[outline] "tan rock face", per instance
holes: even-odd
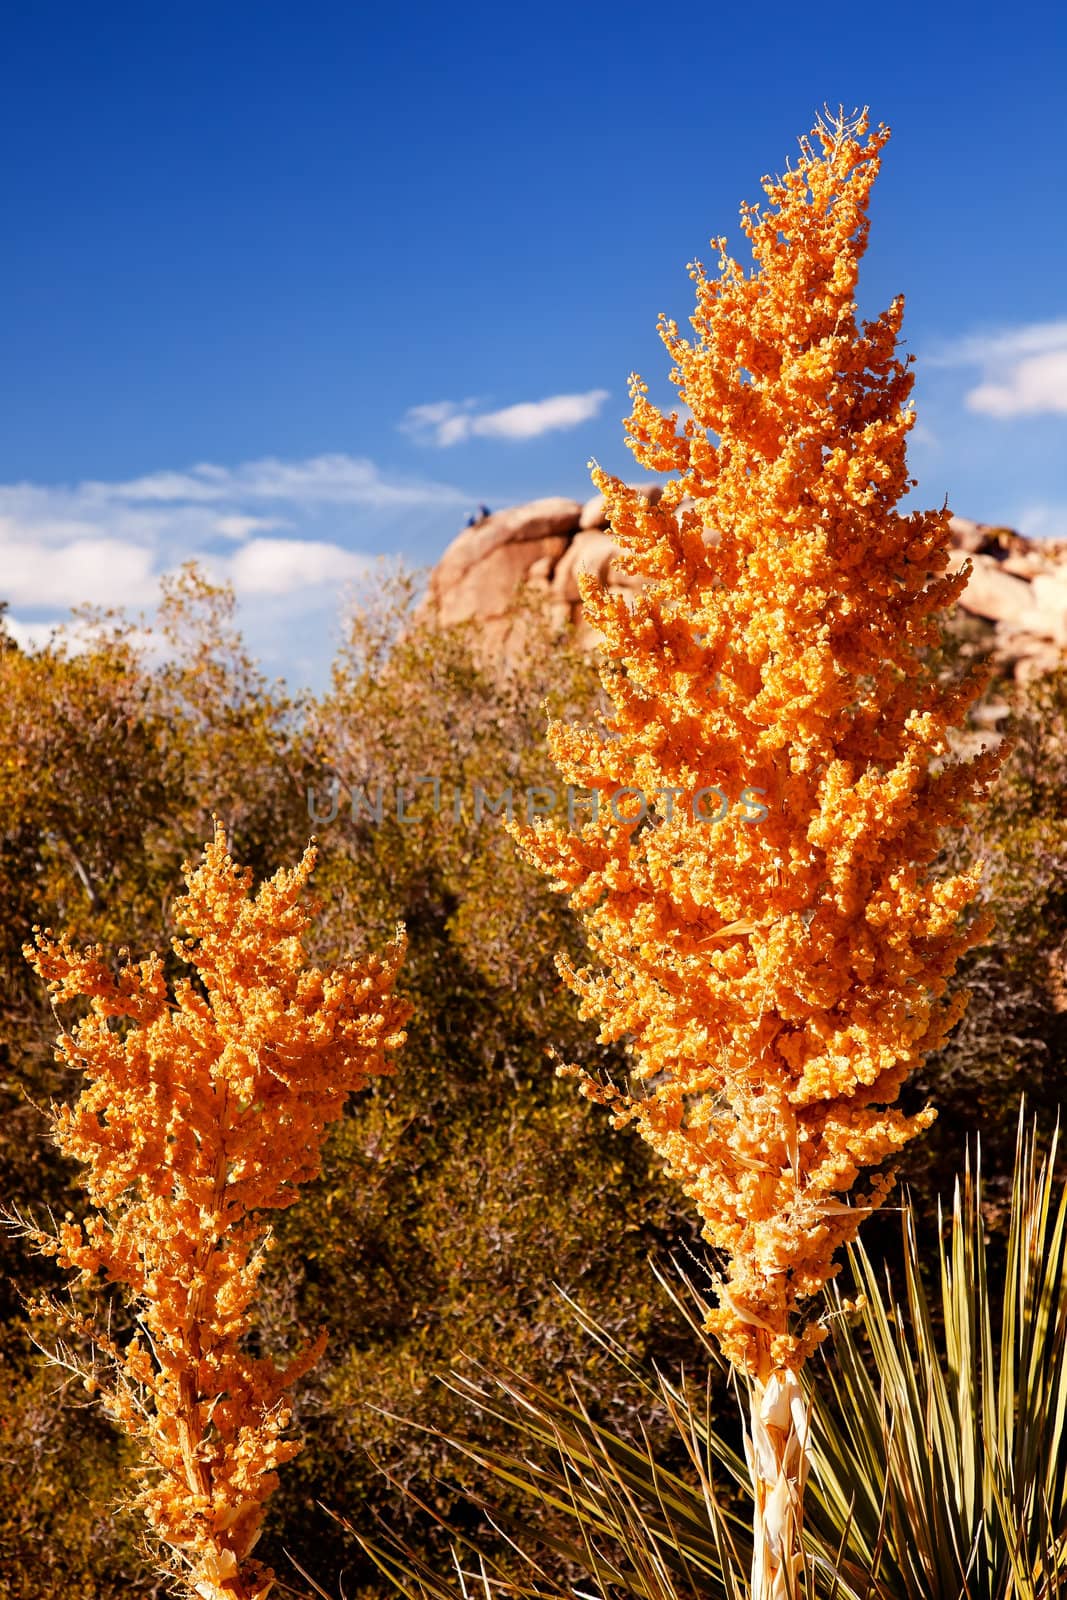
[[[1031,580],[1041,575],[1053,575],[1057,570],[1053,562],[1047,555],[1034,551],[1022,554],[1013,554],[1006,557],[1001,563],[1003,570],[1011,574]]]
[[[588,500],[582,507],[579,526],[583,530],[606,528],[608,521],[606,500],[602,494],[597,494]]]
[[[564,537],[577,531],[581,510],[579,502],[559,497],[549,497],[501,511],[462,531],[445,552],[431,579],[432,598],[439,601],[465,577],[501,547],[524,545],[550,537]],[[530,551],[528,565],[544,552]]]
[[[583,615],[577,581],[579,570],[589,570],[611,590],[632,598],[644,580],[623,570],[619,551],[606,525],[607,509],[600,494],[583,504],[553,496],[495,513],[458,534],[432,573],[423,611],[443,626],[471,620],[479,620],[481,641],[488,655],[505,660],[520,649],[525,630],[512,614],[524,584],[546,597],[553,626],[574,628],[575,641],[592,649],[597,636]],[[1020,680],[1051,670],[1067,653],[1067,547],[1033,543],[1012,530],[953,517],[950,523],[953,542],[950,571],[969,559],[974,567],[958,605],[961,611],[990,623],[990,646]],[[663,489],[654,484],[640,487],[654,503],[660,499]],[[706,529],[705,542],[715,544],[719,535]]]
[[[982,525],[954,515],[950,520],[950,526],[954,547],[971,554],[978,553],[983,547],[984,530]]]
[[[517,589],[533,567],[549,573],[568,548],[568,540],[560,535],[494,545],[481,559],[466,567],[456,579],[439,590],[436,609],[439,623],[446,626],[473,618],[493,618],[507,615],[513,607]]]
[[[949,569],[956,570],[968,559],[974,566],[959,603],[970,613],[994,621],[1009,621],[1030,607],[1030,585],[1023,579],[1004,572],[992,556],[980,554],[966,555],[962,552],[954,552]]]
[[[1029,587],[1033,611],[1031,629],[1036,634],[1050,638],[1061,647],[1067,647],[1067,568],[1053,573],[1042,573],[1035,575]]]
[[[616,544],[607,532],[596,530],[578,532],[569,543],[554,572],[551,586],[554,593],[571,603],[581,601],[576,579],[579,569],[585,569],[601,580],[607,580],[610,567],[619,553]]]

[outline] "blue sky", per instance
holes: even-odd
[[[661,402],[674,396],[654,324],[661,309],[684,323],[693,306],[686,262],[714,259],[707,240],[725,231],[739,254],[738,203],[760,198],[759,175],[783,169],[822,104],[867,105],[894,129],[875,194],[860,310],[869,315],[903,291],[907,345],[919,358],[911,465],[922,501],[1041,536],[1067,536],[1067,221],[1062,126],[1067,37],[1060,8],[1041,6],[744,7],[543,4],[535,9],[297,3],[37,4],[8,8],[0,66],[5,246],[0,261],[4,414],[0,437],[0,585],[22,637],[38,637],[77,600],[150,609],[159,573],[194,555],[235,582],[248,639],[270,673],[321,684],[346,587],[377,554],[432,563],[480,501],[494,508],[546,494],[589,495],[588,458],[631,477],[622,428],[628,372],[639,370]]]

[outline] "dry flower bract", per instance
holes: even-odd
[[[185,868],[187,893],[173,908],[185,936],[173,948],[195,973],[168,987],[159,955],[113,968],[99,947],[77,952],[65,938],[39,931],[26,953],[58,1003],[88,999],[88,1013],[58,1040],[58,1057],[89,1080],[74,1106],[55,1112],[54,1133],[61,1150],[82,1163],[92,1211],[80,1222],[69,1215],[55,1235],[28,1229],[38,1248],[91,1284],[100,1275],[127,1290],[136,1330],[125,1342],[89,1323],[98,1359],[86,1386],[99,1389],[109,1413],[142,1445],[138,1502],[173,1569],[205,1600],[254,1600],[271,1587],[271,1571],[250,1559],[279,1467],[296,1454],[286,1394],[322,1353],[321,1339],[280,1365],[246,1349],[272,1210],[289,1206],[318,1171],[324,1134],[350,1094],[393,1067],[387,1056],[401,1045],[409,1007],[391,992],[405,948],[401,931],[384,954],[324,972],[308,964],[302,941],[314,911],[301,899],[316,860],[313,849],[251,894],[251,873],[234,865],[219,825],[198,866]]]
[[[868,131],[867,115],[819,121],[795,169],[762,184],[770,205],[741,207],[756,266],[747,276],[720,239],[718,277],[696,264],[695,340],[662,317],[659,332],[676,365],[671,376],[691,416],[663,415],[634,375],[628,445],[643,468],[671,475],[658,505],[597,468],[623,564],[648,582],[630,603],[583,574],[585,614],[603,636],[603,679],[614,708],[603,731],[554,723],[550,745],[564,779],[600,795],[599,815],[571,831],[546,820],[515,831],[525,851],[584,911],[593,963],[562,970],[606,1040],[631,1039],[636,1092],[628,1095],[583,1076],[583,1092],[610,1105],[617,1125],[631,1119],[691,1197],[726,1267],[710,1324],[727,1356],[756,1383],[749,1444],[758,1506],[770,1541],[753,1595],[785,1594],[797,1548],[786,1524],[798,1508],[807,1454],[797,1369],[826,1331],[805,1317],[805,1305],[838,1270],[835,1257],[892,1182],[883,1166],[935,1116],[894,1105],[908,1074],[954,1025],[965,1001],[945,996],[958,957],[987,934],[989,917],[967,915],[982,869],[940,879],[934,867],[942,835],[994,778],[998,757],[953,758],[945,736],[980,691],[982,679],[945,684],[935,668],[939,613],[962,591],[968,572],[946,575],[949,511],[898,513],[894,506],[910,486],[905,457],[912,372],[896,352],[903,299],[870,322],[857,322],[855,291],[868,233],[868,202],[889,130]],[[645,817],[619,823],[607,799],[620,785],[657,797]],[[694,798],[717,785],[731,805],[717,825],[694,818]]]

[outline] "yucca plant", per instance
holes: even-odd
[[[921,1255],[911,1207],[905,1207],[904,1294],[882,1293],[871,1261],[861,1249],[852,1251],[852,1269],[866,1300],[858,1330],[845,1317],[833,1317],[832,1354],[822,1381],[811,1514],[824,1543],[850,1525],[842,1574],[857,1593],[900,1600],[1043,1600],[1067,1591],[1067,1368],[1067,1190],[1053,1181],[1058,1128],[1048,1155],[1040,1160],[1035,1126],[1026,1134],[1020,1117],[1002,1298],[990,1283],[980,1170],[968,1161],[954,1192],[950,1229],[938,1244],[939,1305],[932,1307],[920,1274]],[[857,1332],[868,1346],[877,1376],[872,1380]],[[1003,1308],[996,1328],[991,1306],[999,1299]]]
[[[294,869],[280,869],[252,895],[252,872],[234,863],[220,822],[199,863],[184,866],[187,892],[172,909],[184,937],[173,940],[173,952],[191,971],[170,984],[159,953],[134,963],[125,949],[114,965],[99,944],[79,952],[68,937],[38,929],[24,951],[57,1006],[88,1001],[88,1008],[56,1040],[57,1059],[87,1080],[75,1103],[52,1110],[53,1135],[61,1153],[82,1163],[89,1211],[45,1228],[13,1206],[0,1215],[41,1253],[73,1273],[71,1305],[45,1294],[30,1303],[73,1339],[39,1346],[50,1362],[78,1378],[139,1449],[133,1471],[157,1570],[191,1600],[264,1600],[277,1583],[272,1568],[252,1557],[281,1466],[298,1455],[302,1442],[292,1434],[291,1390],[323,1354],[325,1333],[280,1362],[263,1350],[255,1315],[272,1214],[288,1209],[320,1171],[323,1140],[351,1094],[393,1071],[411,1006],[392,992],[405,949],[402,928],[384,952],[324,970],[310,964],[304,942],[319,906],[305,894],[317,856],[310,845]],[[122,1286],[130,1315],[124,1333],[115,1329],[103,1285]],[[90,1309],[83,1311],[72,1293],[75,1285],[90,1292]]]
[[[910,1203],[903,1205],[904,1284],[885,1283],[860,1243],[848,1252],[861,1302],[850,1311],[836,1285],[827,1289],[823,1309],[830,1336],[804,1381],[815,1437],[803,1544],[805,1592],[822,1600],[1054,1600],[1067,1591],[1067,1369],[1067,1190],[1053,1179],[1057,1138],[1042,1158],[1035,1124],[1027,1130],[1020,1115],[1006,1263],[995,1282],[983,1217],[980,1161],[968,1158],[935,1252],[938,1286],[931,1301],[919,1265],[932,1247],[919,1239]],[[725,1364],[702,1329],[708,1307],[690,1278],[676,1269],[677,1277],[655,1273],[704,1343],[711,1365],[707,1389],[638,1370],[618,1343],[564,1295],[587,1336],[642,1385],[650,1407],[665,1407],[684,1444],[692,1471],[683,1474],[663,1467],[647,1444],[638,1446],[592,1418],[575,1391],[572,1405],[558,1401],[514,1371],[454,1373],[446,1381],[476,1409],[509,1423],[516,1446],[505,1454],[452,1438],[448,1443],[527,1496],[535,1515],[568,1520],[565,1533],[545,1532],[539,1544],[587,1577],[568,1592],[668,1600],[697,1595],[732,1600],[747,1596],[752,1537],[747,1464],[711,1424],[710,1386]],[[453,1546],[455,1577],[441,1579],[394,1540],[355,1537],[399,1591],[422,1600],[452,1600],[476,1587],[486,1596],[542,1597],[562,1592],[535,1554],[523,1552],[529,1578],[511,1578],[462,1539]],[[554,1459],[545,1467],[530,1459],[548,1445]]]
[[[967,760],[951,753],[951,736],[989,674],[945,678],[933,663],[944,615],[966,580],[948,573],[949,511],[903,512],[913,372],[897,350],[904,300],[861,323],[855,296],[869,229],[869,203],[889,130],[843,112],[817,122],[794,170],[762,182],[768,205],[741,207],[755,266],[747,273],[720,238],[717,278],[695,263],[694,340],[665,317],[659,327],[687,415],[660,412],[634,374],[627,441],[642,468],[669,475],[658,503],[597,468],[592,479],[605,497],[621,566],[644,585],[626,598],[587,573],[578,580],[587,619],[600,634],[600,675],[611,709],[595,723],[550,722],[547,747],[565,783],[588,794],[589,816],[578,826],[545,817],[511,827],[523,855],[567,895],[588,936],[588,962],[578,966],[561,951],[557,967],[606,1044],[626,1041],[630,1082],[624,1090],[573,1063],[559,1066],[621,1126],[631,1122],[691,1202],[718,1266],[706,1327],[745,1382],[754,1527],[753,1600],[796,1600],[805,1492],[814,1451],[801,1374],[824,1332],[810,1313],[864,1221],[894,1188],[893,1161],[936,1117],[934,1108],[900,1103],[906,1081],[953,1031],[969,995],[948,983],[959,959],[992,931],[992,906],[981,903],[982,862],[944,872],[943,841],[990,790],[1001,756],[988,749]]]

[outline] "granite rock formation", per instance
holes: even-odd
[[[505,661],[521,648],[525,627],[515,605],[524,588],[544,597],[551,619],[561,629],[574,626],[578,640],[591,646],[596,635],[583,617],[576,575],[584,567],[616,590],[633,593],[643,582],[621,569],[601,494],[584,503],[554,496],[493,513],[463,530],[450,545],[431,575],[423,610],[441,626],[476,621],[485,650]],[[1067,544],[1031,541],[1013,530],[952,517],[952,569],[970,559],[972,574],[958,604],[960,612],[978,622],[978,633],[986,635],[1004,674],[1023,680],[1054,668],[1067,653]],[[658,484],[641,488],[654,502],[662,494]]]

